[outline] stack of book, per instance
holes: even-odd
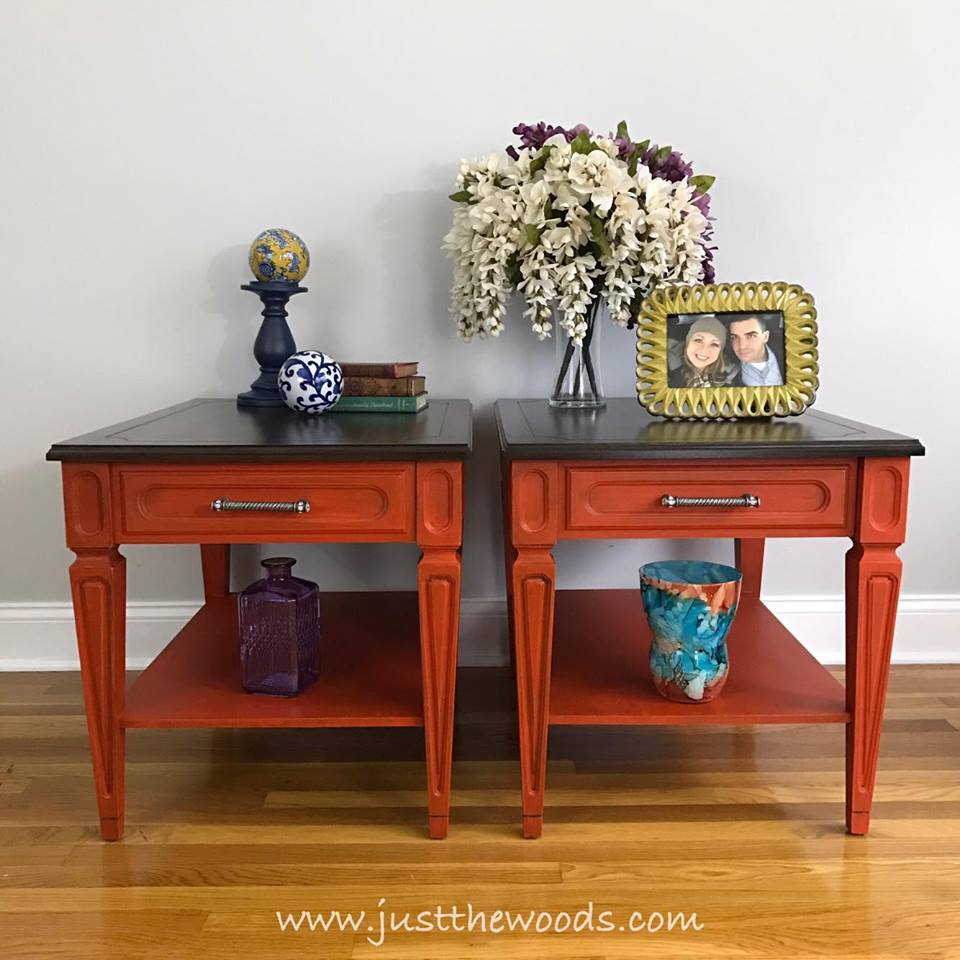
[[[391,362],[387,363],[340,363],[344,378],[343,394],[331,410],[337,412],[357,412],[418,413],[429,405],[424,377],[417,374],[418,362]]]

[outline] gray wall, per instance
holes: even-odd
[[[930,455],[915,464],[905,590],[914,594],[957,594],[960,530],[954,492],[959,463],[952,403],[960,337],[950,285],[956,272],[958,122],[953,44],[960,22],[955,8],[927,3],[691,3],[521,4],[250,2],[41,2],[5,4],[0,42],[3,290],[0,603],[42,603],[68,597],[58,470],[41,459],[50,442],[197,395],[231,395],[250,382],[258,303],[241,290],[248,241],[264,226],[283,225],[302,233],[313,251],[308,294],[292,301],[292,325],[299,343],[345,358],[418,358],[434,395],[469,396],[476,408],[476,454],[469,466],[464,593],[469,599],[503,596],[492,401],[499,396],[544,396],[549,388],[555,346],[536,342],[515,313],[500,340],[466,345],[457,340],[446,308],[452,269],[439,248],[452,214],[448,199],[458,159],[502,149],[516,121],[587,122],[604,131],[625,117],[634,133],[681,147],[701,172],[714,173],[719,279],[794,279],[815,293],[822,323],[822,409],[922,436]],[[558,546],[560,585],[634,585],[639,562],[668,554],[729,556],[730,544],[596,542]],[[297,548],[303,571],[332,587],[413,586],[414,547],[318,546]],[[769,546],[766,587],[779,595],[839,593],[844,543],[783,540]],[[186,599],[199,594],[195,547],[126,548],[132,599]],[[633,335],[606,328],[600,353],[608,394],[629,395],[633,388]],[[254,547],[238,549],[240,577],[255,576]]]

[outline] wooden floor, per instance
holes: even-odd
[[[12,958],[252,958],[295,957],[706,958],[960,959],[960,667],[895,667],[888,702],[871,836],[853,839],[843,833],[843,726],[557,729],[551,736],[545,835],[540,841],[521,841],[512,681],[506,670],[461,670],[450,839],[426,840],[421,730],[336,731],[133,730],[128,733],[127,839],[119,844],[99,842],[79,681],[76,674],[0,674],[0,957]],[[418,913],[440,905],[489,911],[611,911],[620,923],[633,911],[695,914],[702,931],[646,933],[389,933],[383,946],[369,944],[373,932],[280,932],[275,912],[377,911],[380,898],[386,911]]]

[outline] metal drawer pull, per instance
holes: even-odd
[[[308,500],[303,499],[291,502],[247,501],[232,501],[226,498],[217,498],[211,502],[211,509],[216,512],[233,511],[258,511],[279,512],[306,513],[310,511],[310,504]]]
[[[755,495],[747,494],[737,497],[681,497],[665,494],[661,499],[661,505],[668,508],[681,507],[741,507],[760,508],[760,498]]]

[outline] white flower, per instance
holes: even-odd
[[[554,148],[553,152],[567,156],[571,155],[572,149],[563,134],[556,134],[544,142],[544,146],[548,146]]]
[[[549,190],[546,184],[542,179],[537,181],[529,182],[522,184],[519,188],[520,195],[524,202],[529,205],[532,204],[542,206],[549,198]]]
[[[522,221],[529,224],[541,225],[545,222],[544,207],[550,196],[550,190],[543,179],[520,184],[519,192],[523,205]]]
[[[543,234],[540,239],[545,249],[554,253],[559,262],[573,255],[576,247],[572,233],[568,227],[554,227]]]
[[[591,229],[588,212],[585,207],[577,205],[566,210],[566,225],[570,232],[578,249],[590,241]]]
[[[615,159],[619,159],[619,148],[615,141],[609,138],[606,137],[602,138],[594,138],[600,150],[604,151],[608,156]]]
[[[576,153],[561,134],[547,142],[547,156],[534,173],[530,169],[539,149],[521,149],[515,161],[497,153],[473,162],[462,160],[458,166],[457,190],[470,200],[457,203],[444,247],[455,263],[450,307],[462,338],[497,336],[502,331],[508,297],[515,288],[525,297],[524,316],[539,339],[550,336],[555,324],[576,342],[581,342],[587,331],[587,317],[597,297],[603,300],[614,323],[628,324],[639,300],[660,280],[695,282],[701,279],[711,224],[693,203],[695,190],[687,182],[673,183],[654,177],[642,162],[632,177],[613,140],[601,137],[589,154]]]

